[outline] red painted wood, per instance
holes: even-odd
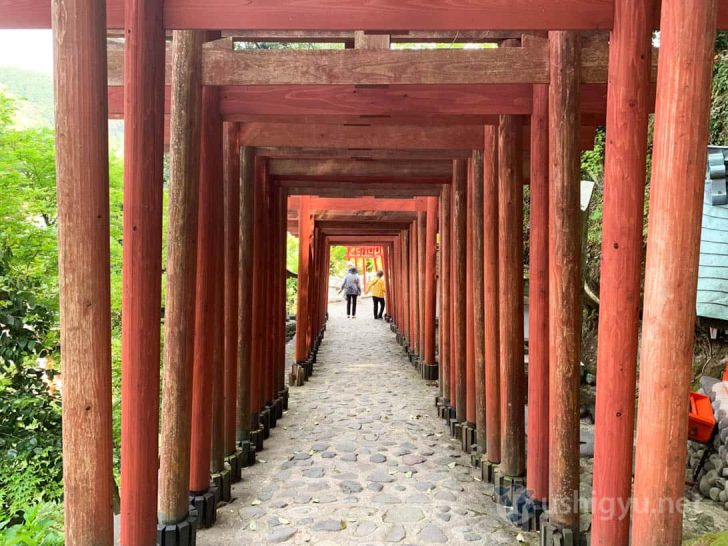
[[[453,182],[453,233],[454,243],[453,247],[454,265],[452,276],[454,294],[452,303],[453,311],[454,348],[455,352],[454,361],[456,392],[455,400],[457,421],[465,421],[467,417],[467,375],[466,312],[468,304],[467,300],[466,275],[467,215],[467,161],[457,160],[454,163]]]
[[[534,499],[544,502],[548,501],[549,423],[549,315],[548,290],[549,275],[548,260],[549,199],[548,182],[548,85],[533,86],[534,108],[531,120],[530,240],[529,275],[528,408],[527,486]]]
[[[165,35],[162,22],[162,1],[134,0],[126,4],[125,88],[126,112],[124,139],[124,224],[122,310],[122,367],[121,514],[120,537],[123,544],[152,543],[156,538],[157,513],[158,429],[159,415],[162,224],[164,130],[164,67]]]
[[[218,258],[222,251],[224,217],[222,173],[222,124],[217,108],[219,93],[214,87],[204,87],[202,94],[202,113],[198,239],[193,379],[190,475],[189,491],[198,493],[207,491],[210,481],[210,467],[212,443],[213,384],[221,379],[219,366],[222,353],[218,347],[218,336],[215,331],[220,325],[216,319],[221,301],[217,294],[217,286],[222,286],[222,261]]]
[[[417,267],[416,271],[417,283],[418,309],[419,328],[418,351],[420,358],[424,358],[425,344],[425,305],[426,243],[427,222],[428,222],[426,211],[426,198],[420,198],[424,209],[418,212],[417,231],[418,231],[417,244]]]
[[[239,277],[240,195],[240,149],[237,142],[237,128],[235,123],[223,123],[224,135],[223,145],[224,149],[223,167],[224,171],[224,209],[225,213],[224,232],[224,342],[225,352],[224,356],[225,370],[225,454],[230,455],[236,452],[236,424],[238,376],[238,339]]]
[[[552,68],[549,96],[549,154],[550,160],[549,183],[550,188],[549,221],[549,307],[550,349],[549,412],[550,430],[549,453],[549,516],[554,525],[577,529],[579,520],[579,506],[575,501],[579,492],[579,454],[580,450],[579,409],[581,322],[580,290],[573,289],[581,285],[580,162],[576,133],[579,125],[578,101],[579,61],[579,36],[569,32],[550,32],[549,36]]]
[[[410,226],[410,234],[409,238],[410,246],[410,251],[409,255],[410,261],[409,269],[410,311],[410,322],[411,326],[410,339],[411,337],[410,345],[413,351],[419,355],[419,330],[420,326],[419,321],[419,300],[417,286],[418,258],[418,235],[417,222],[415,219]]]
[[[527,0],[480,0],[466,4],[456,4],[451,1],[397,0],[357,2],[353,0],[319,1],[279,0],[241,4],[230,0],[202,3],[197,0],[168,0],[165,5],[165,27],[171,29],[184,29],[311,30],[452,30],[546,30],[550,29],[581,30],[610,29],[613,22],[613,0],[541,0],[537,3]],[[2,0],[0,10],[5,15],[0,22],[0,28],[50,28],[50,0]],[[108,0],[107,28],[124,28],[123,4],[121,0]],[[728,6],[721,2],[719,13],[719,28],[725,28],[728,23]]]
[[[676,545],[681,543],[683,514],[677,503],[683,499],[687,440],[686,405],[692,374],[696,292],[704,182],[717,2],[713,0],[691,3],[663,0],[661,22],[662,29],[658,78],[658,98],[655,120],[642,334],[634,498],[636,509],[633,514],[632,543],[643,545]],[[661,509],[666,503],[679,508],[674,510]]]
[[[309,204],[311,198],[303,196],[300,201],[299,220],[299,255],[298,274],[297,311],[295,353],[297,362],[302,362],[308,357],[307,334],[308,330],[309,296],[308,292],[313,232],[313,224]]]
[[[451,202],[450,197],[451,193],[449,184],[442,187],[440,202],[440,254],[439,258],[440,286],[439,341],[439,379],[441,395],[450,403],[450,398],[451,350],[450,346],[451,342],[450,328],[451,318],[450,266],[451,262]]]
[[[438,220],[438,197],[428,197],[427,202],[427,223],[425,247],[426,251],[426,262],[424,282],[425,288],[425,329],[424,358],[425,364],[432,365],[436,364],[435,358],[436,340],[436,310],[437,288],[437,242]]]
[[[497,128],[486,126],[484,144],[484,182],[483,229],[485,336],[486,442],[486,454],[488,462],[499,463],[501,458],[500,409],[500,379],[499,352],[500,348],[499,323],[499,281],[498,277],[499,265],[498,253],[499,227],[498,211],[499,207],[498,182],[498,157]]]
[[[54,13],[55,84],[57,193],[58,201],[60,296],[61,323],[60,332],[63,385],[63,454],[65,533],[68,544],[111,546],[114,542],[112,499],[111,345],[110,332],[108,153],[107,131],[105,34],[102,28],[105,10],[103,4],[70,0]]]
[[[465,310],[466,328],[465,332],[466,374],[466,420],[473,427],[476,422],[476,387],[474,341],[474,314],[472,301],[473,289],[473,239],[472,235],[473,229],[473,188],[474,180],[472,159],[467,162],[467,188],[466,197],[467,201],[466,212],[466,231],[465,235],[466,241],[466,278],[465,287],[466,291]]]
[[[455,335],[455,304],[456,296],[455,292],[456,282],[455,259],[456,254],[455,231],[455,189],[451,183],[450,188],[450,260],[450,329],[449,333],[450,339],[450,407],[456,408],[457,392],[457,351]]]
[[[473,152],[472,161],[473,182],[472,187],[472,223],[471,227],[472,247],[472,270],[473,344],[475,385],[476,439],[478,453],[482,456],[486,448],[485,370],[485,331],[484,266],[483,238],[484,234],[483,221],[484,194],[483,173],[483,152],[478,150]]]
[[[649,87],[645,83],[650,70],[652,32],[649,23],[655,2],[635,3],[615,0],[615,27],[611,34],[609,88],[602,236],[602,249],[597,377],[596,419],[601,425],[596,429],[595,444],[592,533],[592,543],[601,546],[626,546],[629,542],[630,518],[609,509],[606,504],[627,506],[631,496],[636,367],[641,289],[642,238],[649,93]]]
[[[525,420],[524,416],[525,388],[523,345],[523,188],[519,161],[521,144],[519,119],[513,116],[502,116],[498,132],[499,236],[499,299],[500,355],[501,452],[500,471],[509,476],[522,476],[525,471]]]

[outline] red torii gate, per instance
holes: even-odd
[[[359,246],[346,246],[347,251],[346,256],[347,261],[353,261],[354,265],[359,269],[358,264],[361,263],[361,268],[363,284],[363,289],[366,290],[367,286],[367,279],[366,275],[367,271],[367,260],[372,260],[374,263],[374,272],[380,271],[383,254],[381,247]]]

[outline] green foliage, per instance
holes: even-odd
[[[28,519],[24,514],[38,502],[59,501],[62,496],[62,468],[61,413],[60,400],[50,392],[49,383],[54,374],[51,370],[43,370],[27,367],[0,376],[0,406],[3,410],[0,414],[0,520],[13,523]]]
[[[716,52],[713,70],[713,77],[711,103],[710,128],[710,132],[709,143],[716,145],[728,145],[728,32],[719,32],[716,41]]]
[[[6,546],[60,546],[64,544],[63,527],[63,513],[61,504],[44,502],[33,506],[26,511],[24,524],[11,524],[7,521],[0,522],[0,543]]]
[[[18,104],[18,124],[22,127],[41,127],[52,128],[54,123],[54,109],[53,84],[51,75],[11,66],[1,66],[0,71],[0,85],[5,89],[6,93],[20,99],[26,99]]]

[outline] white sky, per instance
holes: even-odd
[[[52,37],[51,30],[0,30],[0,66],[6,65],[52,74],[53,66]]]

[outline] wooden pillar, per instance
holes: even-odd
[[[241,442],[249,440],[252,425],[251,404],[252,333],[253,271],[253,207],[255,150],[250,147],[244,147],[240,153],[241,159],[239,213],[239,256],[238,279],[238,360],[237,417],[236,432],[237,440]]]
[[[239,283],[240,211],[240,148],[238,142],[238,123],[224,122],[224,201],[225,205],[224,242],[224,328],[225,408],[225,456],[233,455],[236,451],[237,399],[239,354],[238,355]]]
[[[287,226],[288,196],[286,190],[279,188],[279,222],[278,226],[280,239],[279,244],[279,254],[277,270],[279,275],[278,280],[279,301],[278,306],[279,316],[277,326],[278,337],[277,342],[277,381],[276,383],[277,395],[283,394],[286,387],[286,333],[287,311]],[[320,304],[316,306],[320,309]]]
[[[451,185],[442,185],[440,201],[440,304],[439,327],[439,354],[440,362],[439,377],[440,391],[445,403],[449,405],[453,402],[450,398],[450,369],[451,365],[450,352],[451,337],[450,333],[451,293],[450,288],[451,280],[450,260],[451,250],[450,238],[451,226]]]
[[[432,221],[428,214],[427,198],[422,198],[421,209],[418,215],[418,241],[417,279],[418,301],[419,331],[419,354],[421,359],[425,359],[425,344],[426,336],[425,329],[427,320],[426,317],[426,291],[425,286],[428,281],[426,277],[426,262],[427,226]]]
[[[169,206],[167,249],[167,275],[161,433],[158,519],[161,524],[176,524],[187,517],[189,500],[190,448],[195,301],[199,183],[201,87],[201,52],[203,33],[199,31],[175,31],[173,35],[172,108],[171,112]]]
[[[549,202],[548,177],[548,85],[540,84],[533,87],[533,105],[531,117],[530,206],[529,313],[529,343],[528,404],[529,409],[528,430],[527,487],[534,499],[544,503],[548,500],[549,428],[549,360],[548,239],[549,220],[548,213]]]
[[[484,158],[482,150],[475,150],[472,157],[472,203],[471,207],[472,221],[471,231],[472,243],[472,301],[470,305],[473,309],[473,350],[475,385],[475,417],[477,450],[479,454],[485,453],[486,443],[485,377],[485,316],[484,293],[484,253],[483,240],[484,236],[483,211],[484,204],[483,165]]]
[[[523,200],[521,137],[521,122],[517,116],[500,116],[498,144],[499,222],[499,300],[500,356],[501,450],[500,472],[507,476],[522,476],[525,471],[525,382],[523,348],[524,341],[523,324]]]
[[[686,409],[692,371],[696,294],[713,56],[716,25],[717,1],[687,2],[662,0],[661,38],[658,74],[646,267],[638,416],[632,543],[643,545],[676,545],[682,542],[682,504],[687,435]]]
[[[222,173],[222,127],[219,112],[219,92],[217,88],[206,86],[202,92],[202,118],[200,158],[199,211],[194,351],[190,474],[190,490],[194,495],[208,491],[210,480],[210,465],[213,443],[217,444],[217,435],[212,435],[213,412],[216,420],[219,409],[214,390],[221,380],[222,337],[218,333],[222,321],[218,320],[222,298],[217,292],[223,287],[222,250],[224,215]]]
[[[426,260],[424,284],[425,288],[425,303],[424,354],[424,362],[428,365],[435,365],[436,337],[436,310],[437,288],[437,255],[438,197],[429,197],[427,203],[427,219],[425,248],[426,252]]]
[[[468,159],[467,179],[466,234],[466,294],[465,299],[466,331],[465,335],[466,349],[466,418],[469,427],[474,428],[476,423],[476,383],[474,353],[474,332],[473,287],[473,238],[472,234],[473,228],[473,161]]]
[[[66,541],[76,545],[112,545],[114,541],[112,499],[111,367],[109,259],[109,221],[105,4],[68,0],[53,4],[54,69],[56,120],[56,155],[58,212],[62,371],[64,380],[63,397],[63,461]]]
[[[455,226],[456,222],[455,207],[455,176],[453,176],[450,193],[451,199],[450,198],[451,210],[450,215],[451,219],[450,236],[450,312],[450,358],[450,399],[452,408],[456,408],[457,404],[458,367],[457,344],[455,336],[456,308],[456,287],[457,283],[456,266],[456,249]]]
[[[499,206],[498,183],[498,147],[497,126],[484,126],[484,158],[483,165],[484,171],[483,240],[484,268],[483,272],[484,282],[485,359],[485,368],[486,440],[486,454],[488,462],[499,463],[501,458],[500,409],[500,361],[499,308],[499,261],[498,257],[499,251],[499,221],[498,214]]]
[[[309,280],[311,260],[311,249],[313,234],[313,222],[310,207],[310,197],[301,195],[298,216],[299,220],[299,254],[296,329],[295,355],[297,364],[307,360],[308,352],[307,339],[309,315]]]
[[[124,194],[122,321],[122,368],[121,515],[120,538],[122,544],[152,543],[156,538],[156,526],[158,453],[160,329],[161,294],[162,223],[164,132],[164,67],[165,35],[162,20],[162,2],[134,0],[125,4],[126,33],[125,69]]]
[[[416,220],[410,224],[410,251],[409,282],[411,309],[411,334],[410,332],[412,350],[415,354],[419,354],[420,350],[419,343],[419,303],[417,282],[418,266],[418,221]]]
[[[456,417],[458,421],[465,421],[467,416],[466,353],[466,307],[467,303],[466,286],[467,202],[467,161],[457,159],[454,163],[453,182],[453,214],[454,264],[452,276],[453,286],[453,336],[455,352],[453,365],[455,370],[455,397]]]
[[[549,118],[550,193],[549,216],[550,231],[549,246],[549,312],[550,346],[549,414],[550,426],[549,461],[549,520],[553,526],[578,529],[579,459],[580,434],[579,429],[580,344],[581,328],[580,288],[582,284],[581,267],[580,195],[579,114],[580,48],[577,32],[549,32],[550,58]]]
[[[411,308],[410,302],[409,279],[409,229],[404,229],[401,233],[401,267],[402,271],[400,281],[403,305],[402,304],[403,333],[407,343],[409,345]]]
[[[592,543],[601,546],[626,546],[629,542],[630,514],[614,510],[615,506],[628,506],[631,497],[636,368],[641,290],[641,274],[645,171],[651,67],[653,1],[638,3],[616,0],[615,5],[615,20],[610,40],[609,78],[607,108],[607,132],[605,156],[605,182],[603,212],[598,355],[597,374],[596,419],[593,501]]]

